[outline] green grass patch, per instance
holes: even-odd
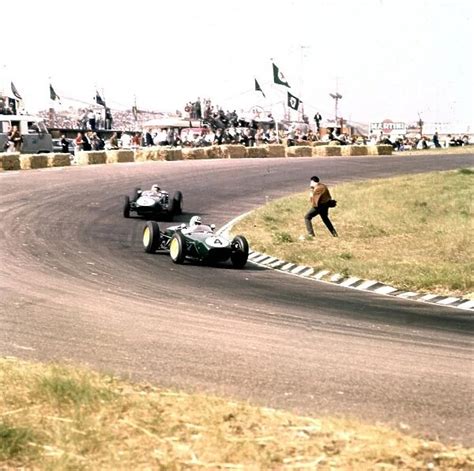
[[[110,390],[97,387],[92,383],[87,375],[78,375],[72,378],[67,371],[60,367],[56,366],[51,368],[51,373],[39,378],[36,383],[36,395],[54,404],[58,407],[65,407],[71,405],[78,407],[94,407],[102,402],[114,398],[111,394]]]
[[[330,216],[339,234],[340,238],[332,238],[319,217],[313,219],[316,235],[314,240],[299,240],[300,236],[305,234],[304,215],[309,208],[307,191],[271,202],[254,212],[235,226],[232,232],[245,234],[254,250],[270,254],[291,262],[364,278],[378,280],[406,290],[422,291],[468,297],[474,297],[473,274],[474,269],[473,221],[474,169],[461,169],[456,171],[440,172],[369,181],[343,184],[331,189],[334,198],[338,200],[338,207],[330,211]]]
[[[414,470],[425,469],[472,469],[474,450],[410,436],[384,426],[374,426],[344,419],[300,417],[287,412],[252,406],[246,403],[210,396],[166,390],[147,385],[133,384],[87,370],[70,366],[44,365],[0,357],[0,469],[113,470],[120,469],[253,469],[257,470],[292,469],[395,469]],[[55,377],[54,386],[40,379]],[[82,415],[77,413],[78,407],[82,408]]]
[[[0,463],[14,460],[19,457],[27,456],[31,456],[31,448],[28,444],[36,438],[33,432],[30,428],[12,426],[0,420]]]

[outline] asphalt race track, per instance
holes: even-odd
[[[149,187],[155,181],[168,191],[181,190],[184,195],[183,222],[195,213],[218,226],[272,198],[307,189],[308,178],[315,173],[332,186],[339,182],[437,170],[474,167],[474,155],[444,156],[210,160],[107,165],[0,173],[0,355],[38,360],[70,360],[109,372],[170,387],[224,394],[261,404],[318,416],[343,414],[373,422],[408,426],[412,433],[474,445],[472,408],[473,386],[473,313],[347,289],[266,270],[249,263],[244,270],[233,270],[230,265],[215,267],[173,264],[167,254],[145,254],[141,240],[143,220],[122,218],[122,194],[131,194],[135,186]]]

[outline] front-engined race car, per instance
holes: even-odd
[[[123,211],[123,216],[128,219],[132,211],[143,217],[154,219],[164,217],[169,220],[173,220],[173,217],[182,213],[183,207],[183,197],[180,191],[175,192],[172,199],[168,192],[157,188],[157,190],[143,191],[139,188],[135,188],[133,197],[125,196]]]
[[[182,264],[187,259],[209,263],[225,262],[230,259],[232,264],[236,268],[243,268],[247,262],[249,251],[249,244],[244,236],[238,235],[231,240],[221,235],[214,235],[213,226],[201,224],[188,226],[184,224],[169,227],[162,232],[155,221],[149,221],[144,228],[143,235],[143,244],[145,252],[153,253],[159,250],[168,250],[173,263]]]

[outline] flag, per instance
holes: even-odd
[[[273,73],[274,83],[285,86],[289,88],[291,88],[284,75],[274,63],[272,63],[273,69]]]
[[[266,97],[257,80],[256,78],[255,81],[255,91],[260,91],[262,94],[265,99]]]
[[[137,121],[138,117],[138,110],[136,105],[135,105],[133,106],[132,107],[132,113],[134,117],[134,120]]]
[[[289,107],[296,111],[297,111],[301,102],[301,100],[295,96],[288,92],[288,98],[287,103]]]
[[[103,100],[98,91],[96,91],[96,95],[95,100],[97,104],[105,107],[106,105],[105,101]]]
[[[16,98],[21,100],[22,98],[20,94],[13,83],[12,81],[11,84],[11,89],[13,94]]]
[[[50,91],[50,99],[53,101],[58,100],[59,102],[60,98],[55,91],[52,85],[51,84],[49,85]]]

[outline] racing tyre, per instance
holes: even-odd
[[[170,256],[173,262],[177,264],[183,264],[186,254],[186,245],[184,237],[180,232],[176,232],[171,239],[169,247],[170,252]]]
[[[161,235],[158,223],[154,221],[148,221],[145,226],[143,232],[143,244],[145,252],[149,253],[153,253],[157,251],[160,246],[161,242]]]
[[[182,214],[183,210],[183,196],[181,192],[182,191],[178,191],[174,193],[173,200],[173,208],[174,214],[178,215]]]
[[[130,216],[130,200],[129,196],[125,196],[124,200],[123,211],[123,215],[125,218],[129,218]]]
[[[231,256],[231,261],[234,268],[243,268],[247,261],[249,253],[249,245],[247,240],[244,236],[238,235],[232,240],[231,245],[232,249]]]

